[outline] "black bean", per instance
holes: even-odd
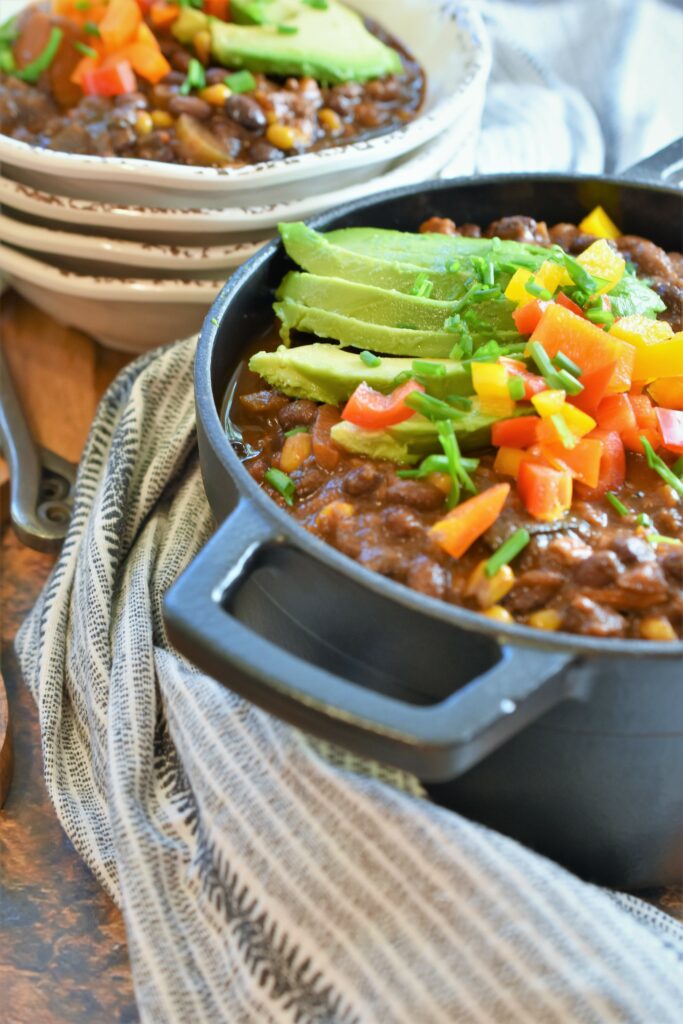
[[[348,494],[354,496],[358,496],[370,493],[378,487],[383,478],[382,473],[370,464],[367,463],[350,470],[346,475],[343,484],[343,490]]]
[[[289,402],[288,404],[279,410],[278,417],[280,423],[284,430],[288,430],[301,425],[307,426],[313,423],[316,417],[318,410],[318,404],[309,400],[302,399]]]
[[[211,105],[197,96],[186,96],[176,95],[168,102],[168,110],[175,116],[185,114],[195,118],[200,121],[208,119],[211,115],[212,111]]]
[[[382,512],[382,520],[387,530],[396,537],[405,538],[416,535],[422,532],[423,527],[420,521],[414,513],[408,509],[402,506],[390,506]]]
[[[623,636],[626,628],[626,621],[619,613],[602,606],[582,595],[578,595],[573,600],[565,612],[563,619],[563,628],[571,632],[602,637],[613,636]]]
[[[250,130],[256,130],[265,128],[267,124],[266,115],[258,103],[254,98],[244,94],[233,94],[227,100],[225,106],[226,113],[237,123]]]
[[[639,562],[647,562],[653,560],[655,556],[651,545],[643,539],[629,534],[619,534],[612,540],[612,549],[623,563],[627,565]]]
[[[182,85],[185,80],[186,76],[184,72],[176,70],[172,70],[161,80],[161,84],[172,85]]]
[[[442,491],[430,484],[422,481],[397,479],[389,484],[386,491],[386,497],[387,501],[399,504],[405,504],[423,511],[434,510],[444,504],[444,495]]]
[[[449,583],[449,574],[444,567],[425,556],[420,556],[411,563],[406,580],[407,584],[414,589],[426,595],[438,598],[443,598]]]
[[[249,155],[252,162],[257,163],[262,163],[278,161],[284,159],[285,153],[262,139],[251,142],[249,149]]]
[[[580,562],[573,573],[576,582],[592,587],[603,587],[615,582],[624,567],[617,556],[613,551],[606,550],[597,552]]]
[[[546,605],[562,585],[564,581],[562,574],[542,569],[532,569],[522,574],[517,580],[513,589],[505,602],[507,608],[514,614],[526,614]]]

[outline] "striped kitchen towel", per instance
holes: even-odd
[[[214,527],[198,469],[192,390],[193,339],[144,356],[121,373],[99,407],[80,469],[73,518],[57,567],[16,642],[25,676],[38,704],[47,784],[61,821],[75,846],[124,913],[140,1018],[150,1024],[553,1024],[678,1024],[683,1004],[683,928],[638,900],[601,891],[514,842],[427,801],[410,777],[342,756],[326,757],[303,736],[197,672],[169,648],[161,615],[162,595],[207,539]]]

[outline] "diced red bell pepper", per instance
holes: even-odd
[[[529,514],[538,520],[549,522],[560,518],[571,507],[573,485],[572,476],[569,470],[560,470],[529,461],[520,465],[517,483],[519,493]]]
[[[657,431],[658,427],[657,417],[654,404],[648,395],[644,394],[629,394],[628,399],[630,403],[635,417],[636,423],[640,428]]]
[[[88,95],[93,95],[105,97],[114,96],[134,92],[138,86],[135,74],[129,62],[124,60],[108,66],[101,66],[84,71],[81,77],[83,91]]]
[[[98,26],[101,39],[108,53],[114,53],[126,44],[132,41],[142,20],[142,14],[136,0],[110,0],[104,16]],[[105,95],[115,95],[109,93]]]
[[[608,390],[616,393],[629,390],[635,361],[635,347],[607,334],[590,321],[576,315],[561,305],[550,303],[530,339],[530,343],[539,342],[552,359],[561,351],[581,368],[584,374],[588,374],[610,362],[616,362],[616,367]]]
[[[656,451],[661,445],[661,439],[658,430],[636,426],[636,428],[625,431],[622,435],[623,444],[627,450],[644,454],[644,450],[641,439],[641,436],[645,437]]]
[[[529,335],[534,331],[550,302],[536,299],[514,310],[512,314],[513,319],[518,332],[522,335]]]
[[[554,301],[568,309],[576,315],[585,319],[585,315],[580,306],[562,292],[559,292],[555,297]]]
[[[210,16],[216,17],[226,22],[229,18],[230,0],[204,0],[203,5],[203,9],[204,13]]]
[[[588,488],[583,485],[579,485],[579,492],[582,498],[591,499],[603,497],[606,492],[618,490],[624,484],[626,472],[626,459],[624,445],[620,435],[615,431],[609,431],[598,428],[591,432],[586,439],[596,439],[602,442],[602,454],[598,482],[596,488]]]
[[[510,491],[510,484],[501,482],[463,502],[457,506],[442,519],[433,524],[429,532],[439,545],[454,558],[459,558],[484,533],[492,526],[500,514]]]
[[[634,429],[638,426],[634,411],[628,396],[623,394],[605,396],[598,406],[596,418],[599,427],[607,431],[615,430],[622,436],[627,432]]]
[[[492,444],[496,447],[527,448],[536,443],[538,439],[538,429],[540,421],[537,416],[524,416],[499,421],[493,424],[491,429],[492,439]]]
[[[579,440],[574,448],[566,449],[561,444],[543,445],[542,450],[544,455],[553,468],[562,469],[569,469],[573,478],[593,488],[598,485],[603,449],[603,443],[599,438],[587,437]]]
[[[661,408],[656,408],[655,413],[664,447],[668,450],[676,454],[683,455],[683,411]]]
[[[589,373],[583,374],[580,379],[583,389],[578,395],[568,396],[567,401],[588,414],[595,418],[599,404],[605,396],[616,367],[616,362],[610,362]]]
[[[542,376],[531,373],[523,362],[507,357],[501,356],[498,361],[505,366],[511,376],[515,376],[521,378],[524,384],[525,390],[525,399],[528,400],[535,395],[547,389],[548,385]]]
[[[425,392],[425,388],[414,380],[408,380],[388,395],[384,395],[363,382],[355,390],[347,402],[342,414],[343,419],[365,429],[381,429],[400,423],[414,415],[415,410],[405,404],[405,399],[415,391]]]

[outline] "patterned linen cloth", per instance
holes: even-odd
[[[325,758],[304,737],[197,672],[168,648],[161,616],[161,596],[210,535],[213,525],[198,469],[192,390],[193,339],[142,357],[121,373],[100,406],[81,465],[72,525],[55,571],[17,640],[22,666],[39,708],[47,785],[67,834],[124,913],[140,1017],[156,1024],[242,1024],[297,1021],[303,1024],[527,1024],[632,1022],[636,1024],[678,1024],[683,1003],[683,928],[638,900],[600,891],[516,843],[426,801],[411,778],[348,758]]]

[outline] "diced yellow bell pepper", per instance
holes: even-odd
[[[683,376],[683,332],[674,334],[669,324],[664,321],[655,320],[639,315],[618,319],[610,330],[611,334],[630,343],[636,351],[633,373],[633,380],[640,381],[650,379]]]
[[[597,427],[597,423],[593,418],[573,405],[565,402],[560,410],[560,414],[573,434],[579,438],[587,434]]]
[[[505,297],[519,306],[523,306],[532,301],[534,297],[527,292],[525,288],[526,283],[530,280],[533,275],[529,270],[522,268],[518,268],[512,276],[505,291]]]
[[[543,418],[547,418],[561,411],[565,403],[566,393],[564,390],[547,390],[532,396],[531,401],[539,415]]]
[[[625,270],[625,260],[610,246],[606,240],[601,238],[592,244],[578,256],[577,260],[594,278],[600,278],[603,282],[597,290],[597,294],[605,293],[611,290],[621,279]]]
[[[668,378],[661,378],[656,380],[649,385],[647,389],[652,399],[660,406],[664,408],[683,411],[683,376],[679,376]]]
[[[597,206],[580,222],[579,226],[582,231],[596,236],[600,238],[613,240],[620,237],[621,233],[605,211],[601,206]]]
[[[510,476],[516,479],[519,471],[519,467],[526,457],[528,459],[528,454],[524,449],[504,446],[497,449],[494,465],[495,472],[504,475]]]
[[[494,417],[498,419],[505,419],[514,415],[516,409],[516,405],[514,400],[500,396],[483,396],[479,398],[478,407],[478,411],[484,415]]]
[[[473,387],[476,393],[483,398],[501,398],[510,399],[508,388],[509,373],[506,367],[502,363],[476,362],[471,363]]]
[[[514,302],[520,307],[532,302],[537,297],[526,290],[526,284],[532,279],[541,287],[547,289],[553,296],[558,287],[564,284],[573,284],[564,266],[547,259],[534,273],[524,268],[518,268],[513,275],[505,291],[505,297]]]

